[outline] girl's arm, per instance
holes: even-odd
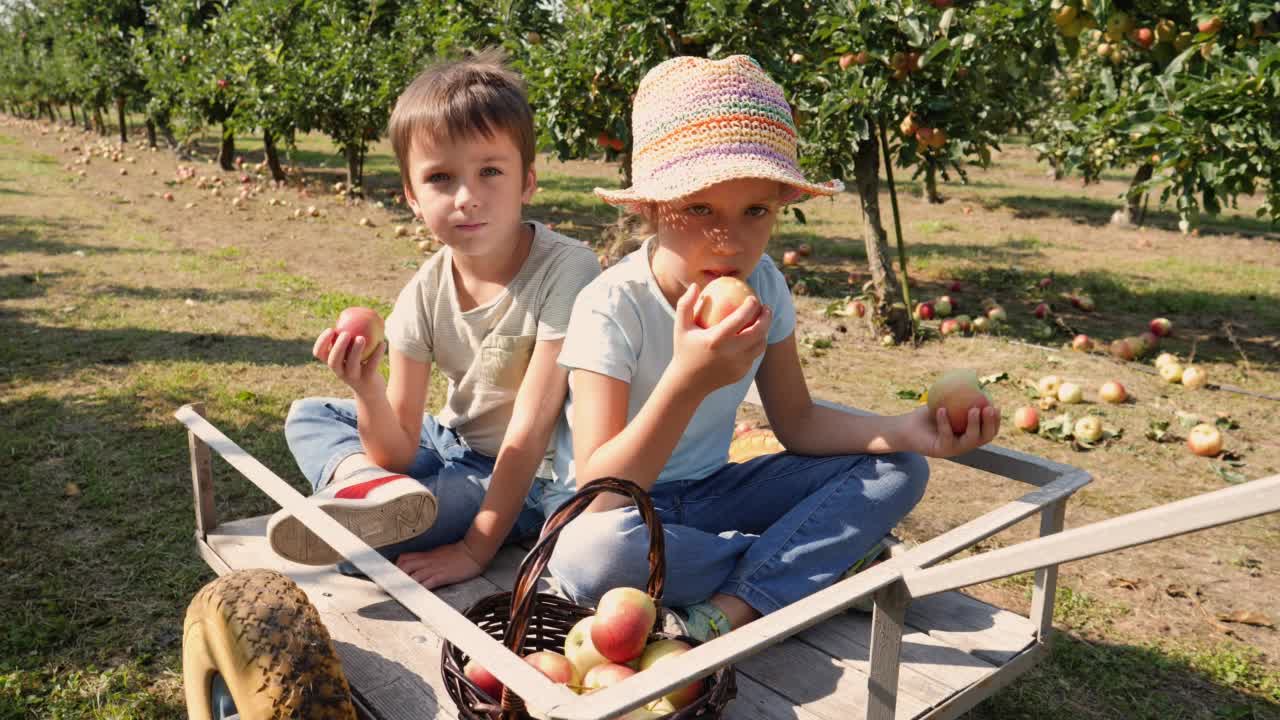
[[[345,333],[334,336],[332,329],[327,329],[317,338],[312,354],[323,360],[354,391],[357,414],[357,428],[365,453],[374,464],[389,471],[400,473],[406,472],[416,456],[420,442],[421,426],[427,399],[430,363],[422,363],[394,350],[390,353],[390,383],[385,382],[378,369],[387,346],[384,340],[367,362],[359,362],[365,338],[352,338]]]
[[[769,422],[782,445],[793,453],[817,456],[853,454],[880,454],[905,451],[915,452],[934,457],[948,457],[971,450],[992,440],[998,431],[1000,414],[997,408],[989,407],[982,412],[972,409],[965,434],[956,435],[952,432],[944,409],[932,418],[925,407],[897,416],[858,416],[814,403],[808,392],[793,334],[784,340],[769,346],[756,377],[756,382]]]
[[[699,287],[691,285],[676,305],[674,357],[636,416],[627,423],[630,387],[628,382],[585,370],[574,370],[574,454],[578,487],[600,477],[617,477],[629,480],[650,491],[701,403],[711,391],[741,379],[764,349],[772,313],[753,298],[712,329],[698,329],[693,321],[693,308]],[[594,512],[630,505],[630,499],[607,493],[596,498],[587,509]]]

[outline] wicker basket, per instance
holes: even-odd
[[[512,592],[497,593],[483,598],[464,613],[476,625],[522,657],[538,650],[551,650],[562,653],[567,635],[577,622],[595,612],[554,595],[535,591],[538,579],[546,568],[561,530],[584,510],[597,495],[606,492],[628,495],[633,499],[650,531],[648,593],[660,608],[665,572],[664,537],[661,524],[647,493],[632,482],[614,478],[604,478],[587,484],[548,519],[541,538],[521,562]],[[461,649],[446,640],[442,647],[441,670],[446,690],[459,709],[459,717],[468,720],[526,720],[530,717],[521,698],[505,687],[500,699],[491,698],[462,674],[469,657]],[[711,719],[719,717],[726,704],[737,695],[733,666],[725,666],[709,676],[704,693],[692,703],[662,717],[674,720]],[[649,641],[670,636],[660,632],[661,615],[661,611]],[[687,637],[679,637],[693,646],[698,642]]]

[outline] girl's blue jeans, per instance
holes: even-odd
[[[664,529],[666,553],[665,606],[684,606],[704,601],[717,592],[735,596],[765,615],[830,585],[892,529],[922,499],[930,470],[923,456],[909,453],[815,457],[782,453],[727,466],[704,479],[658,484],[650,494]],[[648,530],[634,506],[596,513],[583,513],[561,531],[549,568],[563,590],[577,603],[594,606],[606,590],[620,586],[644,588],[648,575]]]
[[[438,424],[432,416],[426,415],[423,422],[418,453],[406,474],[416,479],[436,496],[438,512],[435,524],[416,538],[378,549],[380,553],[392,561],[403,552],[421,552],[460,541],[477,515],[492,476],[495,459],[467,447],[451,429]],[[356,410],[354,400],[318,397],[298,400],[292,404],[285,425],[286,439],[300,469],[316,491],[322,489],[340,463],[351,455],[364,452],[357,430]],[[508,542],[538,535],[545,520],[539,502],[546,481],[535,479],[523,508],[508,538]],[[339,568],[348,572],[349,566],[344,562]]]

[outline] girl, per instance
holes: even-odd
[[[859,417],[814,404],[809,394],[796,348],[794,306],[784,278],[764,251],[779,211],[786,204],[843,190],[840,181],[808,182],[797,166],[796,129],[781,90],[749,56],[733,56],[719,61],[680,56],[651,69],[640,84],[633,106],[634,182],[630,189],[594,191],[606,201],[643,216],[655,233],[640,248],[585,287],[575,303],[559,363],[570,370],[570,391],[556,449],[557,492],[565,493],[598,477],[628,478],[650,492],[666,532],[667,572],[664,602],[677,613],[677,629],[704,641],[830,585],[863,559],[923,496],[929,469],[924,458],[960,454],[990,441],[998,431],[999,409],[971,410],[966,433],[954,435],[943,409],[933,417],[925,407],[894,417]],[[564,530],[549,568],[565,592],[578,603],[593,605],[606,590],[619,586],[645,587],[648,532],[628,499],[605,494]],[[775,433],[787,452],[736,464],[726,462],[737,410],[754,380]],[[744,279],[757,294],[718,324],[704,330],[693,322],[700,289],[718,276]]]

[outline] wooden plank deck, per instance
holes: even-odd
[[[419,623],[414,616],[370,581],[340,575],[332,568],[292,564],[273,553],[265,541],[266,515],[221,524],[208,533],[206,548],[230,569],[271,568],[289,575],[301,586],[318,609],[335,642],[350,683],[369,716],[378,720],[457,718],[457,711],[442,685],[439,669],[441,640]],[[738,664],[739,693],[724,715],[731,720],[848,720],[866,715],[871,616],[845,612]],[[1033,621],[953,591],[915,601],[907,610],[899,683],[898,718],[928,717],[931,711],[968,690],[988,684],[1000,666],[1037,649]],[[510,588],[525,548],[507,546],[483,577],[436,591],[441,598],[460,611],[486,595]]]

